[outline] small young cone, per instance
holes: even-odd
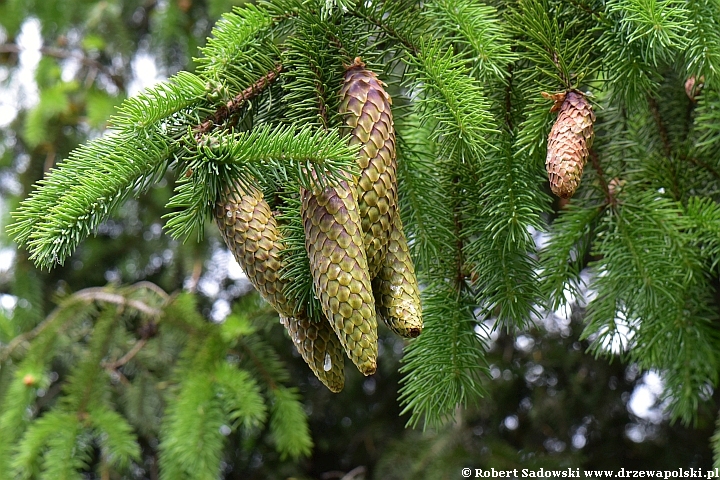
[[[215,217],[223,239],[252,284],[266,301],[282,315],[289,316],[294,312],[295,304],[287,299],[284,293],[287,282],[280,277],[281,260],[280,256],[281,244],[276,220],[272,214],[269,204],[265,201],[261,192],[253,187],[245,186],[236,186],[237,188],[224,191],[216,205]]]
[[[575,91],[570,91],[565,94],[565,98],[560,107],[558,116],[552,128],[548,138],[546,165],[552,192],[562,198],[569,198],[573,196],[580,182],[584,166],[587,160],[593,137],[593,124],[595,117],[590,104],[582,93]]]
[[[421,333],[423,326],[420,293],[414,267],[402,226],[399,214],[396,213],[388,247],[388,251],[378,275],[373,281],[373,288],[376,298],[376,306],[378,314],[393,332],[405,338],[415,338]]]
[[[328,389],[335,393],[340,392],[344,386],[344,373],[343,350],[338,338],[327,320],[323,318],[321,322],[314,322],[305,315],[301,314],[293,317],[287,317],[281,316],[281,323],[286,327],[296,348],[315,375]]]
[[[685,90],[688,97],[693,103],[697,103],[699,96],[704,86],[706,77],[702,76],[698,79],[693,75],[686,80],[685,85]]]
[[[342,349],[338,340],[325,318],[321,323],[312,322],[302,309],[299,314],[295,312],[296,304],[285,297],[284,293],[289,283],[280,277],[280,252],[283,247],[276,221],[261,192],[254,188],[237,186],[235,191],[225,190],[216,206],[215,217],[226,244],[252,284],[266,301],[280,313],[281,321],[288,331],[298,351],[319,380],[334,392],[342,391],[344,384],[344,366],[342,360]]]
[[[375,302],[372,293],[354,185],[350,186],[348,181],[343,181],[336,187],[329,187],[320,193],[301,190],[302,203],[301,214],[303,218],[307,250],[315,288],[324,312],[348,355],[362,374],[371,375],[376,371],[377,351],[377,321],[375,315]]]
[[[339,110],[350,133],[349,143],[362,145],[358,158],[358,163],[361,169],[357,192],[365,247],[371,279],[375,277],[380,269],[386,251],[393,219],[397,208],[397,193],[395,136],[393,118],[391,110],[391,99],[384,89],[383,84],[374,73],[366,69],[360,59],[356,58],[354,64],[347,69],[343,86],[340,91],[341,101]]]

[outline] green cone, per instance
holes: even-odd
[[[313,322],[305,314],[292,317],[281,317],[281,322],[286,328],[296,348],[318,379],[334,393],[340,392],[344,386],[344,364],[343,351],[338,338],[327,320],[323,318],[321,322]]]
[[[303,219],[307,250],[316,293],[324,311],[348,356],[363,374],[370,375],[375,372],[377,359],[377,321],[375,315],[375,302],[372,293],[354,185],[350,186],[346,180],[336,187],[328,187],[322,192],[301,191],[302,204],[301,213]]]
[[[374,278],[381,267],[389,240],[389,235],[397,207],[397,194],[395,136],[390,97],[385,91],[382,83],[373,72],[366,70],[360,59],[356,58],[354,64],[347,69],[343,86],[340,91],[341,101],[339,110],[350,133],[349,143],[362,145],[358,158],[361,173],[358,184],[358,203],[370,276]]]
[[[410,256],[406,239],[402,229],[402,225],[399,214],[396,214],[388,246],[388,251],[378,275],[373,281],[373,289],[375,294],[377,313],[385,322],[391,330],[402,337],[411,338],[417,337],[421,333],[423,326],[419,286],[416,278],[414,266]]]
[[[289,316],[293,314],[295,305],[287,299],[283,293],[287,282],[280,278],[281,261],[280,252],[282,245],[280,241],[278,227],[269,205],[264,199],[262,193],[253,187],[237,185],[235,189],[223,191],[216,205],[215,217],[222,236],[226,244],[260,295],[282,315]]]
[[[265,300],[269,303],[280,313],[281,321],[288,331],[298,351],[319,380],[333,392],[340,392],[344,386],[344,369],[341,345],[325,318],[320,322],[312,322],[305,313],[304,308],[295,313],[296,304],[284,296],[288,283],[280,277],[280,252],[283,247],[277,224],[269,206],[261,192],[254,188],[237,185],[234,191],[228,190],[224,192],[216,205],[215,217],[226,244],[254,286]]]

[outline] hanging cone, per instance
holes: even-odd
[[[286,328],[296,348],[315,375],[328,389],[335,393],[340,392],[344,386],[344,362],[342,346],[328,321],[324,318],[319,322],[314,322],[305,315],[297,315],[293,317],[281,317],[281,322]]]
[[[416,278],[414,266],[410,256],[406,239],[402,229],[402,225],[399,214],[396,214],[388,246],[388,250],[378,276],[373,280],[373,288],[376,298],[378,314],[393,332],[405,338],[415,338],[421,333],[423,326],[419,286]]]
[[[563,94],[548,96],[555,100],[556,104],[553,110],[560,104],[558,116],[552,128],[548,138],[546,165],[551,188],[554,194],[562,198],[569,198],[573,196],[580,182],[584,166],[587,160],[593,137],[593,124],[595,116],[589,103],[581,92],[573,90]]]
[[[315,288],[324,312],[348,355],[362,374],[369,375],[375,373],[377,358],[377,321],[375,315],[375,302],[372,293],[354,185],[350,186],[348,181],[343,181],[336,187],[329,187],[319,194],[301,189],[302,205],[301,209],[306,239],[306,246]]]
[[[360,58],[356,58],[354,64],[347,68],[343,86],[340,92],[341,101],[339,111],[349,132],[349,145],[362,144],[358,159],[361,172],[357,188],[359,212],[362,226],[364,244],[368,262],[370,278],[374,278],[380,269],[386,251],[393,219],[397,208],[397,194],[395,136],[393,119],[391,109],[391,99],[384,89],[383,84],[373,72],[366,70]]]
[[[283,247],[276,220],[261,192],[253,187],[236,185],[234,191],[226,190],[216,205],[215,216],[223,239],[252,284],[266,301],[280,313],[281,321],[288,331],[298,351],[319,380],[333,392],[342,391],[344,384],[344,368],[340,343],[325,319],[317,323],[310,321],[302,308],[296,313],[296,304],[284,295],[289,282],[281,278],[280,273],[281,264],[280,253]]]
[[[215,217],[223,239],[252,284],[266,301],[282,315],[290,316],[294,312],[295,304],[289,301],[284,294],[287,282],[280,277],[281,260],[280,255],[281,246],[277,223],[268,204],[260,191],[253,187],[236,184],[235,189],[223,191],[216,205]]]

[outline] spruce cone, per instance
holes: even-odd
[[[298,351],[318,379],[334,393],[340,392],[344,386],[344,361],[342,348],[338,339],[327,319],[323,318],[321,322],[314,322],[305,315],[297,315],[293,317],[287,317],[281,316],[281,322],[287,329]]]
[[[685,85],[685,90],[688,97],[693,103],[697,103],[698,99],[697,97],[699,96],[704,86],[706,77],[702,76],[698,79],[693,75],[686,80]]]
[[[563,96],[557,96],[556,103],[562,100],[559,113],[548,137],[546,168],[553,193],[562,198],[569,198],[573,196],[580,182],[584,166],[587,160],[593,137],[593,124],[595,117],[591,106],[583,94],[577,91],[569,91]]]
[[[376,297],[378,314],[385,322],[391,330],[402,337],[411,338],[417,337],[421,333],[423,326],[419,287],[415,274],[414,266],[409,254],[409,250],[398,211],[395,217],[393,227],[391,231],[387,254],[378,275],[373,281],[373,288]]]
[[[288,300],[283,293],[287,282],[281,279],[280,274],[281,261],[280,256],[281,246],[277,223],[268,204],[264,199],[262,193],[253,187],[238,186],[237,191],[226,190],[221,195],[216,207],[215,214],[217,223],[224,241],[248,277],[251,283],[265,300],[282,315],[291,316],[296,306]]]
[[[395,139],[393,119],[390,107],[391,99],[384,89],[383,84],[374,73],[365,69],[360,59],[356,58],[354,63],[346,71],[344,84],[340,91],[341,101],[339,111],[344,117],[345,125],[351,130],[349,144],[362,144],[358,159],[361,170],[358,188],[358,203],[363,232],[365,249],[371,278],[375,277],[380,269],[386,251],[393,219],[397,208],[397,193]]]
[[[280,277],[280,252],[282,244],[276,221],[268,204],[264,199],[262,193],[253,187],[245,187],[242,194],[236,191],[224,191],[216,206],[215,217],[224,240],[252,284],[266,301],[281,314],[281,322],[287,329],[298,351],[319,380],[334,392],[342,391],[344,384],[344,368],[340,343],[325,318],[321,323],[312,322],[301,308],[300,313],[294,313],[296,305],[283,295],[288,283]]]
[[[301,213],[303,218],[307,250],[316,293],[319,297],[324,312],[351,360],[363,374],[368,375],[375,373],[377,356],[377,321],[375,315],[375,302],[372,293],[354,185],[349,185],[346,180],[336,187],[329,187],[320,193],[301,190],[302,204]]]

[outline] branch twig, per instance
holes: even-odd
[[[391,27],[387,21],[381,21],[361,12],[352,9],[350,13],[382,29],[385,33],[399,41],[405,48],[415,56],[419,56],[419,48],[408,39]]]
[[[107,369],[113,370],[113,371],[129,362],[146,344],[148,340],[147,338],[142,338],[138,341],[137,341],[129,351],[119,359],[113,362],[103,362],[103,367]]]
[[[118,75],[113,73],[109,68],[98,61],[73,51],[65,50],[53,47],[42,46],[39,50],[42,55],[60,59],[73,59],[78,61],[82,64],[105,75],[122,91],[125,89],[123,79]],[[7,43],[0,45],[0,53],[10,53],[19,54],[24,50],[19,45]]]
[[[216,126],[220,125],[241,108],[246,102],[260,94],[266,88],[277,79],[283,68],[282,64],[278,64],[275,68],[258,79],[255,83],[244,90],[219,108],[204,121],[193,129],[197,140],[204,134],[206,134],[213,130]]]
[[[667,129],[662,119],[657,102],[654,97],[648,95],[648,103],[652,114],[655,120],[661,139],[663,146],[663,150],[666,157],[670,158],[672,154],[672,149],[668,134]]]
[[[73,300],[85,303],[89,303],[94,301],[98,301],[115,304],[121,306],[128,306],[153,317],[159,317],[162,313],[162,311],[152,307],[143,302],[136,300],[128,299],[121,295],[109,292],[101,288],[94,287],[82,290],[71,296],[71,299],[54,309],[52,313],[32,330],[23,334],[17,336],[11,340],[5,349],[0,352],[0,363],[4,362],[18,346],[37,337],[60,317],[60,312],[69,305],[73,303]]]
[[[151,282],[147,281],[141,281],[132,285],[131,288],[134,290],[140,289],[142,288],[153,291],[155,293],[165,301],[167,301],[170,297],[170,295],[157,285]]]
[[[608,205],[615,205],[616,201],[615,197],[611,194],[610,189],[603,170],[601,166],[596,152],[592,149],[590,149],[589,156],[593,167],[596,171],[600,182],[601,187],[605,194],[607,201]]]
[[[100,301],[115,304],[121,306],[128,306],[148,315],[156,317],[161,315],[161,311],[146,304],[146,303],[136,300],[128,299],[121,295],[108,292],[101,288],[96,287],[82,290],[76,293],[74,297],[87,302],[94,301]]]
[[[720,172],[712,166],[703,161],[693,157],[689,156],[683,156],[683,160],[684,159],[694,164],[699,167],[703,168],[710,172],[716,178],[720,179]]]

